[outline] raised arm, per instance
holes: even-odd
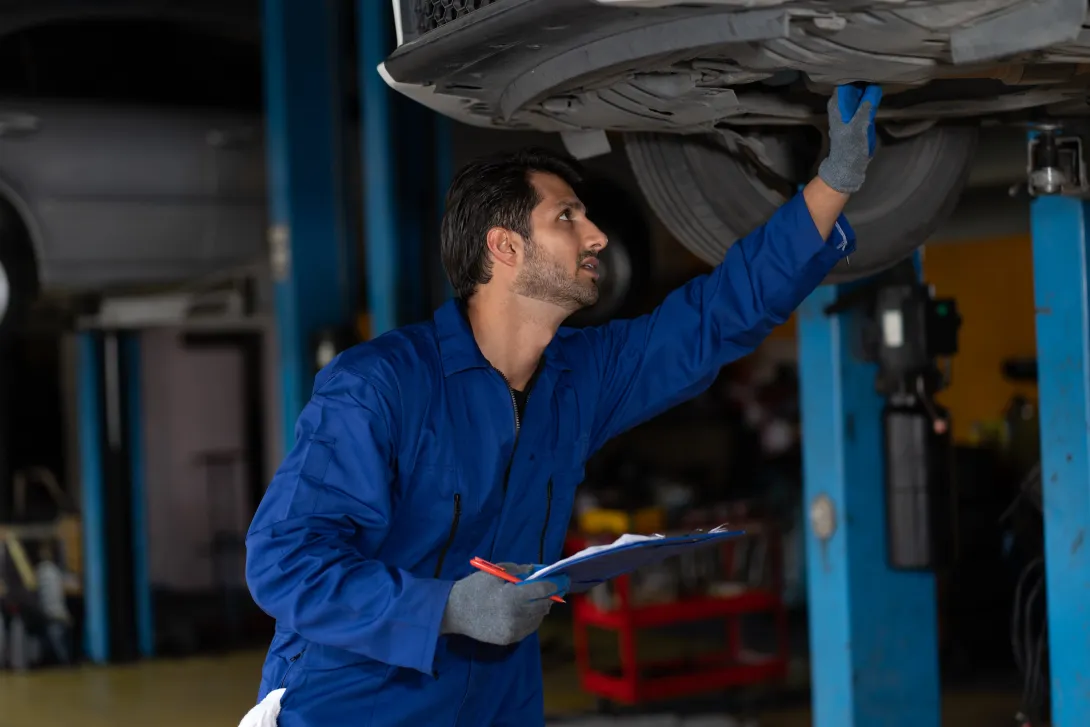
[[[397,426],[389,397],[372,383],[350,371],[338,370],[320,384],[298,420],[296,444],[275,475],[256,514],[247,537],[246,577],[255,602],[284,626],[311,641],[358,653],[381,662],[430,673],[451,582],[415,577],[409,573],[368,558],[385,538],[390,524],[391,502],[390,498]]]
[[[698,277],[671,293],[652,313],[633,320],[623,320],[573,333],[573,344],[583,343],[599,375],[592,450],[610,438],[702,392],[712,383],[722,366],[752,351],[775,326],[783,323],[840,259],[854,251],[854,235],[845,218],[834,219],[833,231],[827,240],[821,238],[801,193],[779,209],[767,223],[733,245],[722,263],[710,274]]]
[[[784,322],[840,259],[854,251],[854,235],[842,212],[850,194],[860,188],[867,163],[874,150],[874,113],[881,95],[877,86],[840,88],[830,101],[830,153],[819,169],[819,176],[783,206],[767,222],[731,247],[723,262],[711,273],[697,278],[670,294],[653,313],[631,321],[620,321],[571,334],[573,345],[586,347],[585,354],[599,372],[592,449],[599,447],[609,438],[707,389],[724,365],[752,351],[774,327]]]
[[[835,230],[836,223],[842,214],[849,197],[847,193],[839,192],[831,187],[819,177],[815,177],[802,191],[802,197],[813,221],[816,230],[821,238],[828,239]]]

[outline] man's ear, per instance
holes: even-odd
[[[486,238],[486,244],[496,264],[514,267],[517,262],[517,253],[516,234],[501,227],[493,227],[488,232]]]

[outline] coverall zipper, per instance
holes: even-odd
[[[553,494],[553,480],[550,478],[547,485],[547,496],[545,516],[545,521],[541,533],[539,547],[539,554],[538,563],[544,563],[544,553],[548,528],[551,514],[551,505]]]
[[[505,375],[496,368],[497,373],[503,378],[504,382],[507,387],[512,405],[514,419],[516,443],[520,431],[521,423],[520,416],[517,404],[517,400],[513,388]],[[527,403],[529,399],[529,395],[527,395]]]
[[[500,376],[506,385],[510,398],[514,417],[515,435],[512,451],[505,470],[502,486],[503,500],[505,501],[521,426],[521,420],[514,390],[506,376],[496,368],[492,367]],[[455,726],[459,722],[461,713],[468,695],[474,662],[471,657],[468,670],[466,688],[455,719]],[[492,547],[489,551],[490,557],[495,545],[495,535]],[[525,401],[529,402],[529,393]],[[501,501],[501,513],[503,504]]]
[[[453,543],[455,538],[460,518],[461,506],[459,493],[454,493],[454,502],[453,517],[447,541],[440,553],[436,567],[434,577],[439,579],[446,555]]]
[[[297,661],[302,657],[306,650],[305,648],[288,659],[289,664],[279,684],[278,688],[284,688],[288,678]]]
[[[496,372],[500,375],[508,389],[513,411],[515,431],[515,438],[511,455],[506,467],[502,486],[504,497],[508,489],[510,476],[519,437],[521,426],[521,420],[514,390],[506,376],[501,372],[493,367]],[[527,394],[526,402],[528,406],[530,394]]]

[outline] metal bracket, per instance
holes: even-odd
[[[568,153],[578,160],[583,160],[610,153],[611,147],[607,134],[600,130],[581,130],[561,132],[561,138]]]
[[[822,493],[815,497],[811,502],[809,509],[809,518],[814,535],[823,543],[831,539],[837,529],[837,522],[836,507],[832,499],[826,494]]]
[[[259,276],[238,271],[233,275],[229,274],[200,281],[183,288],[143,294],[125,295],[108,295],[101,298],[95,313],[78,317],[75,327],[80,330],[136,330],[156,328],[175,328],[224,331],[262,330],[269,325],[270,316],[261,312],[266,307],[261,301]]]
[[[1027,146],[1027,179],[1026,190],[1031,197],[1047,195],[1084,196],[1090,191],[1082,139],[1076,135],[1060,136],[1061,128],[1055,125],[1041,125],[1036,128],[1038,133],[1029,139]]]
[[[880,291],[884,288],[897,285],[919,285],[919,275],[912,260],[907,259],[866,281],[840,290],[835,300],[823,308],[823,313],[827,316],[833,316],[858,308],[869,314],[873,308]]]

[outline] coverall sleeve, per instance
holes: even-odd
[[[279,623],[307,640],[351,651],[387,664],[431,673],[442,617],[452,583],[416,576],[372,559],[389,531],[397,430],[392,397],[383,394],[381,388],[351,371],[337,370],[319,385],[297,421],[296,443],[276,473],[258,509],[247,536],[246,578],[254,601]]]
[[[617,320],[599,327],[584,330],[598,374],[599,388],[590,445],[592,452],[618,434],[708,389],[724,365],[753,351],[775,326],[782,324],[842,258],[855,250],[854,234],[844,216],[839,218],[828,241],[822,239],[800,193],[781,207],[769,221],[732,245],[723,261],[711,273],[697,277],[671,293],[652,313],[632,320]]]

